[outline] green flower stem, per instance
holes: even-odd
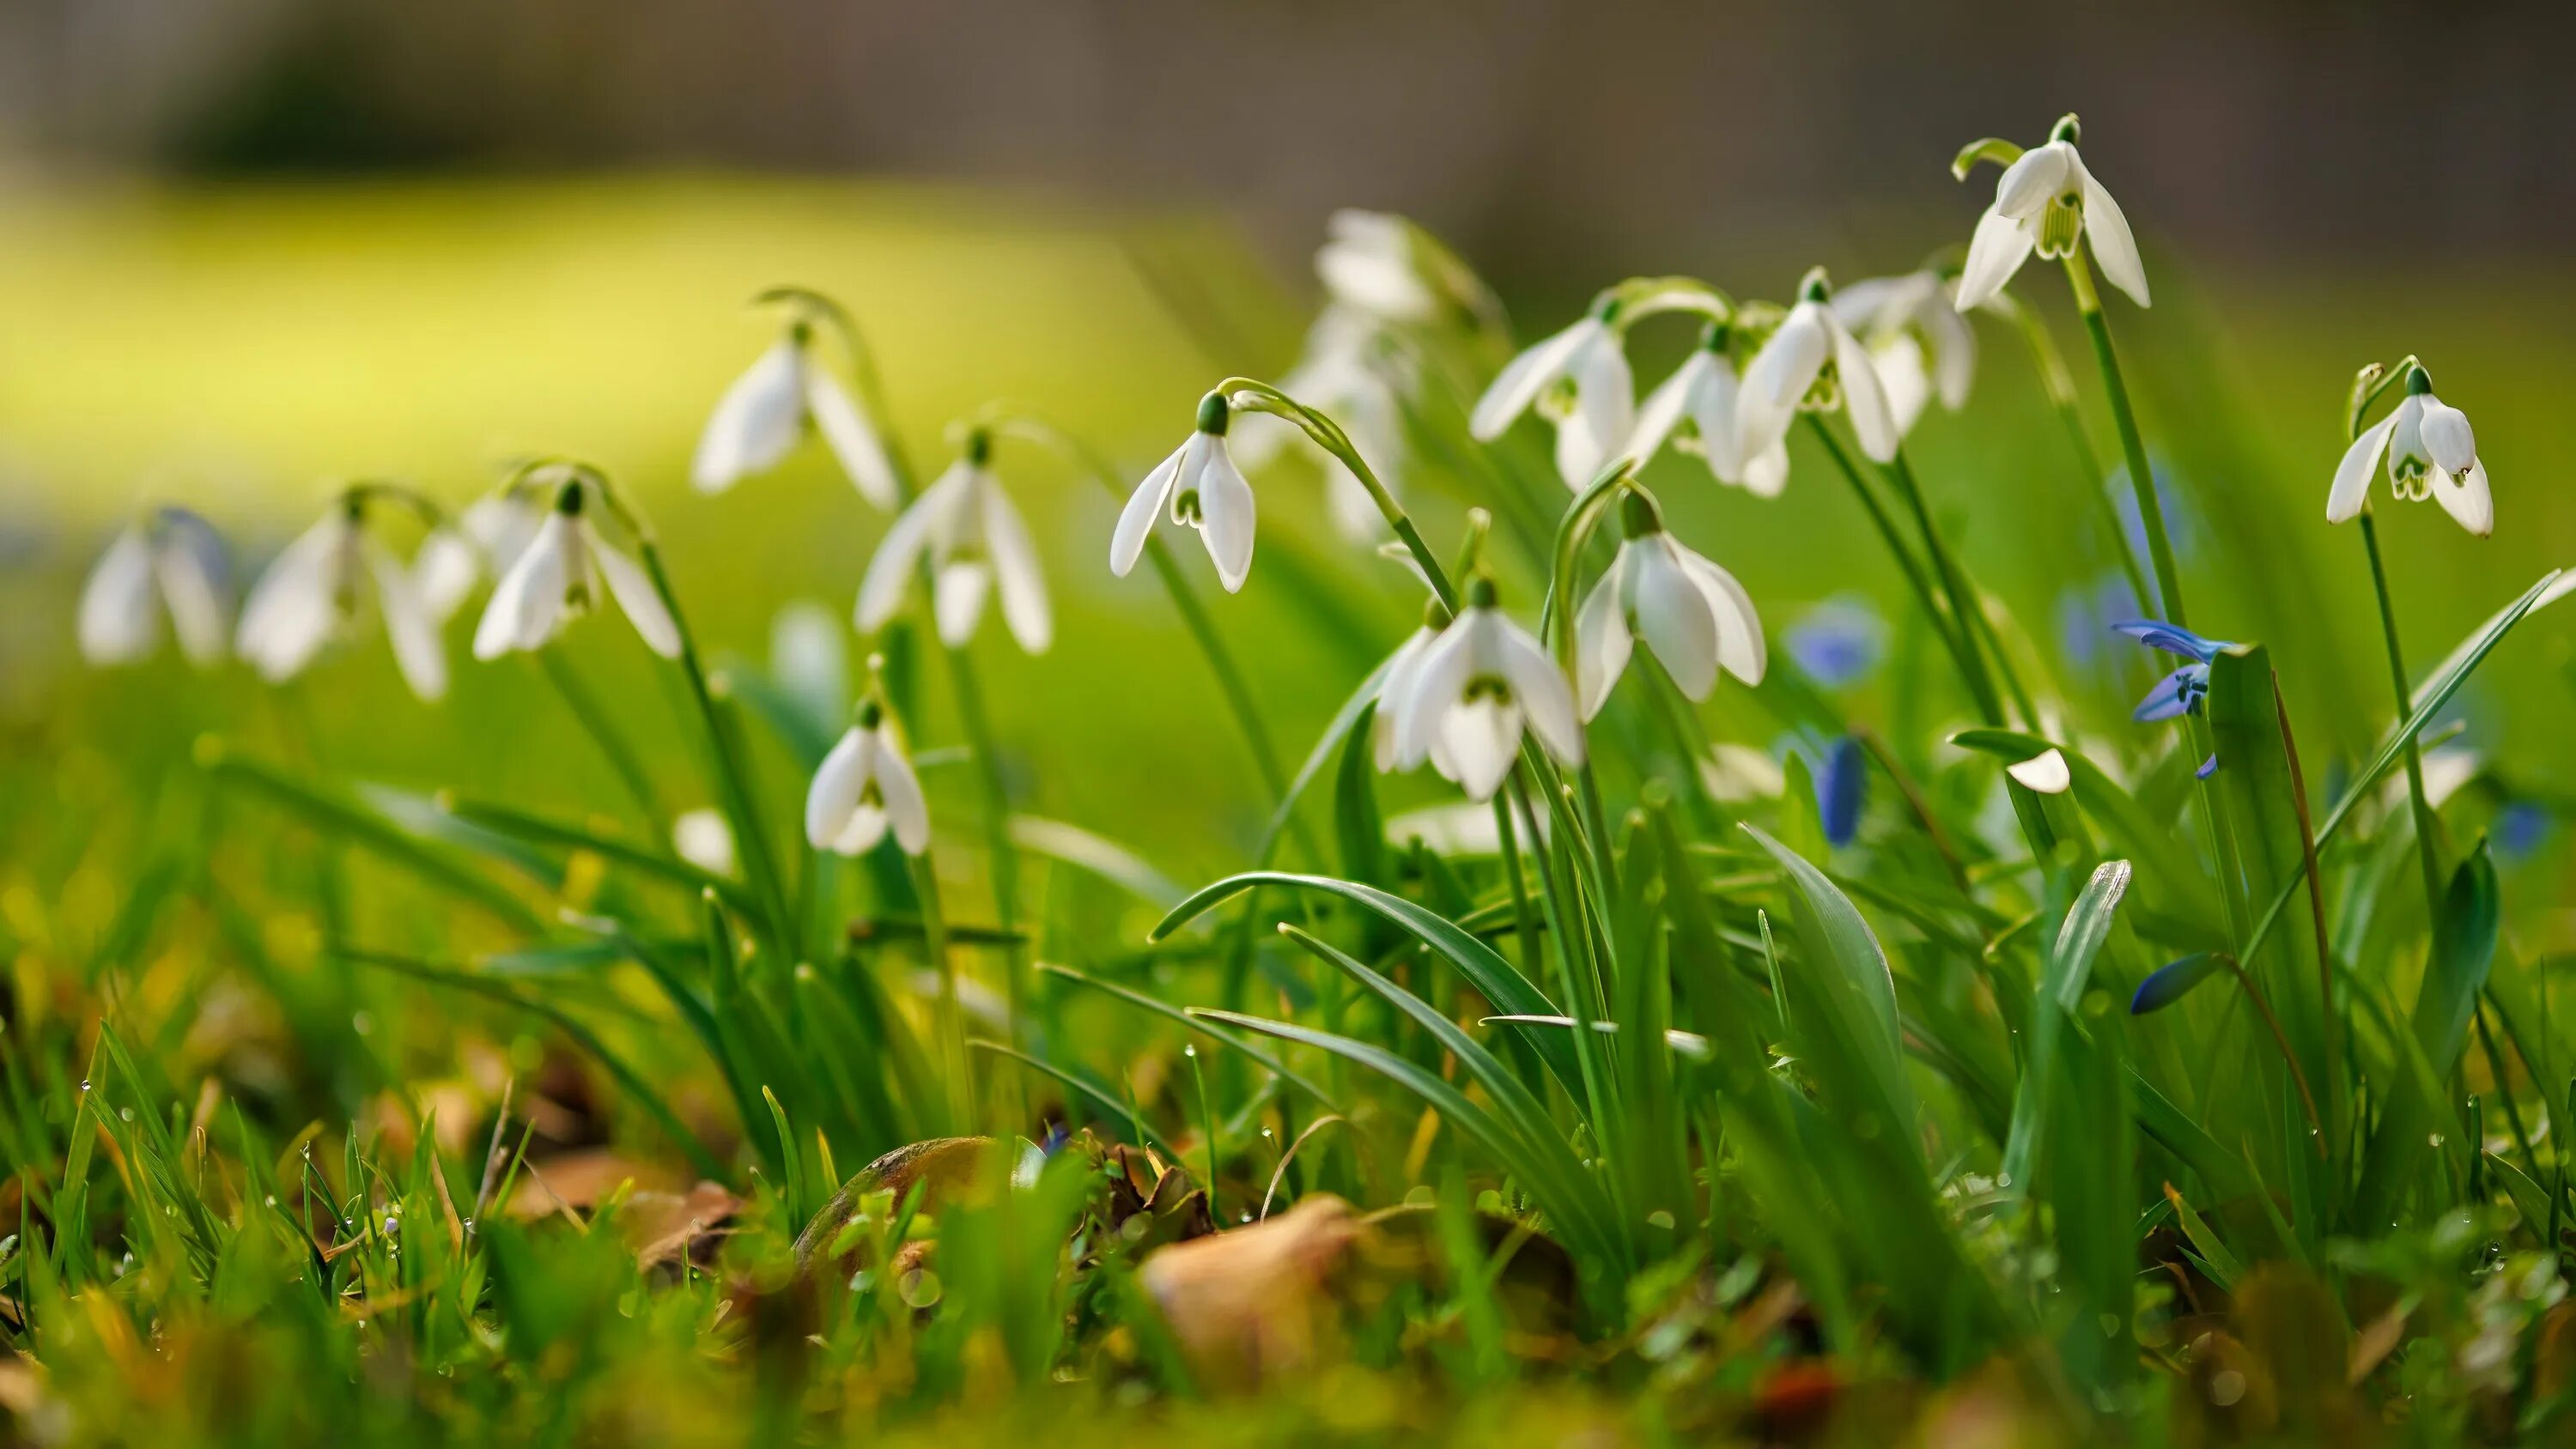
[[[741,858],[768,915],[769,936],[780,952],[792,952],[797,936],[770,839],[749,786],[747,767],[733,747],[705,673],[694,636],[673,589],[655,537],[629,512],[625,519],[635,529],[638,553],[682,643],[679,661],[707,735],[723,809],[732,824]]]
[[[1995,692],[1994,672],[1999,670],[2029,727],[2037,728],[2037,717],[1998,641],[1994,639],[1977,594],[1935,524],[1909,462],[1901,448],[1884,468],[1908,506],[1948,602],[1955,629],[1960,630],[1975,677],[1971,686],[1992,721],[2001,718],[2001,706]],[[1996,671],[1989,671],[1985,654],[1991,650]]]
[[[1461,607],[1460,597],[1436,555],[1424,541],[1411,518],[1374,473],[1339,426],[1323,414],[1300,403],[1269,383],[1236,375],[1223,380],[1215,388],[1232,402],[1249,396],[1249,403],[1236,403],[1294,421],[1315,442],[1343,463],[1363,486],[1396,535],[1417,562],[1441,603],[1455,614]]]
[[[2430,928],[2437,946],[2444,938],[2446,926],[2437,819],[2430,805],[2424,782],[2419,742],[2411,736],[2404,745],[2403,760]],[[2400,724],[2412,710],[2412,695],[2401,651],[2393,603],[2371,507],[2365,504],[2358,518],[2369,561]]]
[[[1953,659],[1964,685],[1988,719],[2000,719],[1988,689],[1979,687],[1983,677],[1974,656],[1973,641],[1962,635],[1963,623],[1952,618],[1941,597],[1866,478],[1839,441],[1816,414],[1805,414],[1806,424],[1848,480],[1915,593],[1922,608]]]
[[[1491,803],[1497,829],[1503,869],[1510,895],[1516,938],[1524,974],[1534,981],[1544,978],[1543,943],[1540,939],[1522,862],[1517,830],[1509,804],[1498,794]]]
[[[1149,533],[1144,550],[1174,608],[1211,671],[1249,749],[1274,805],[1286,798],[1289,785],[1267,725],[1245,675],[1215,624],[1215,620],[1162,536]],[[1093,478],[1111,497],[1123,500],[1128,489],[1104,457],[1077,436],[1026,413],[989,410],[979,416],[999,432],[1042,445]],[[1319,863],[1325,859],[1301,816],[1289,822],[1307,856]]]
[[[1011,1030],[1015,1037],[1021,1022],[1024,940],[1019,937],[1017,853],[1010,835],[1010,811],[994,735],[984,705],[979,678],[968,655],[968,646],[944,647],[963,732],[975,760],[981,792],[997,924],[1009,939],[1003,947],[1005,994]]]
[[[538,664],[611,767],[637,807],[650,839],[667,846],[667,827],[646,774],[632,748],[595,696],[556,650],[541,649],[534,652]]]
[[[938,1035],[951,1086],[950,1100],[946,1105],[952,1131],[969,1130],[977,1121],[973,1081],[967,1054],[964,1020],[938,882],[928,854],[907,858],[921,917],[925,952],[938,976]]]
[[[2094,349],[2149,546],[2165,623],[2189,627],[2172,548],[2145,448],[2085,254],[2080,248],[2065,257],[2065,272]]]
[[[2030,349],[2042,388],[2066,432],[2084,477],[2085,491],[2100,508],[2122,572],[2140,609],[2147,609],[2155,596],[2149,588],[2147,577],[2107,488],[2103,469],[2084,424],[2070,371],[2041,317],[2007,293],[1998,293],[1989,305],[2013,321]]]

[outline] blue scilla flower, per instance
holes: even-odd
[[[1876,611],[1855,596],[1837,596],[1812,608],[1783,632],[1782,640],[1801,671],[1821,686],[1836,689],[1863,679],[1877,667],[1884,653],[1888,627]]]
[[[2522,800],[2507,804],[2496,816],[2492,828],[2492,835],[2497,851],[2509,861],[2521,861],[2536,853],[2547,837],[2551,824],[2549,810],[2534,801]]]
[[[2112,629],[2151,648],[2190,660],[2157,683],[2133,711],[2134,720],[2145,722],[2175,719],[2197,711],[2209,690],[2210,665],[2220,652],[2233,647],[2232,643],[2207,639],[2185,628],[2155,620],[2135,620],[2112,625]]]
[[[2142,608],[2126,579],[2115,573],[2090,585],[2075,585],[2062,592],[2055,607],[2063,656],[2072,670],[2112,672],[2116,667],[2102,638],[2120,621],[2134,619]]]
[[[1837,848],[1848,845],[1856,837],[1866,798],[1867,761],[1863,748],[1855,737],[1841,736],[1826,747],[1816,785],[1820,815],[1828,842]]]

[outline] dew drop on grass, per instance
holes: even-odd
[[[2221,1408],[2233,1406],[2243,1398],[2247,1387],[2247,1380],[2242,1372],[2232,1369],[2224,1369],[2214,1374],[2209,1381],[2207,1393],[2212,1403]]]
[[[121,1120],[128,1122],[134,1121],[134,1114],[132,1108],[129,1107],[125,1108],[121,1108],[119,1113]]]

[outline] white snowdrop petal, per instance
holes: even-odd
[[[1610,568],[1586,599],[1576,617],[1576,659],[1578,699],[1583,717],[1588,721],[1599,713],[1630,660],[1633,642],[1621,599],[1625,572],[1631,566],[1632,546],[1623,546]]]
[[[1831,338],[1845,406],[1864,454],[1881,463],[1892,461],[1901,445],[1901,435],[1870,355],[1840,322],[1827,317],[1824,324]]]
[[[1730,572],[1708,559],[1685,548],[1677,548],[1677,556],[1684,573],[1705,598],[1717,630],[1717,660],[1724,669],[1747,684],[1759,684],[1767,670],[1767,641],[1750,595]]]
[[[1697,380],[1687,404],[1709,466],[1721,483],[1741,484],[1746,463],[1739,442],[1738,413],[1739,379],[1729,359],[1704,352],[1710,364]]]
[[[477,547],[460,532],[444,527],[433,529],[422,541],[411,564],[410,575],[415,592],[433,624],[442,624],[454,615],[481,577],[481,562]]]
[[[1680,366],[1652,391],[1638,409],[1634,425],[1621,451],[1642,466],[1655,456],[1685,417],[1690,415],[1690,405],[1702,390],[1702,382],[1716,358],[1706,350],[1694,350]]]
[[[1755,356],[1745,371],[1737,397],[1737,447],[1744,452],[1758,453],[1784,438],[1800,401],[1812,385],[1831,351],[1823,309],[1815,303],[1800,303]]]
[[[1191,439],[1172,452],[1142,480],[1123,507],[1112,538],[1110,564],[1113,575],[1123,577],[1132,570],[1172,490],[1185,455],[1198,435],[1194,433]]]
[[[1577,390],[1577,413],[1585,420],[1601,453],[1624,447],[1635,425],[1634,377],[1617,333],[1605,329],[1593,344],[1578,352],[1570,371]]]
[[[411,572],[383,546],[369,539],[364,558],[377,588],[380,610],[399,670],[416,696],[427,703],[442,699],[447,685],[447,661],[438,623],[417,591]]]
[[[990,579],[989,569],[982,561],[958,561],[940,565],[934,574],[933,609],[936,630],[941,642],[951,648],[961,648],[970,642],[980,619]]]
[[[873,633],[884,626],[900,608],[920,556],[943,511],[955,505],[961,489],[961,475],[952,469],[901,512],[883,536],[862,577],[854,610],[854,625],[861,633]]]
[[[1372,761],[1379,772],[1386,773],[1398,768],[1397,725],[1404,701],[1418,674],[1422,659],[1438,635],[1426,625],[1417,627],[1389,658],[1383,675],[1371,723]]]
[[[2477,461],[2473,430],[2464,413],[2428,394],[2425,398],[2420,423],[2420,436],[2425,452],[2442,471],[2455,475],[2465,470]]]
[[[77,636],[83,657],[95,665],[124,664],[145,657],[158,640],[159,616],[155,595],[155,551],[141,529],[131,527],[119,533],[94,566],[84,587],[77,614]]]
[[[881,725],[878,748],[874,758],[875,778],[884,806],[884,814],[900,848],[909,855],[920,856],[929,848],[931,833],[925,798],[911,765]]]
[[[1957,305],[1964,310],[1980,306],[1997,296],[2033,252],[2037,238],[2034,224],[1992,209],[1982,214],[1973,234],[1957,287]]]
[[[613,598],[649,649],[665,658],[677,658],[683,649],[680,632],[661,595],[643,568],[622,552],[605,542],[585,520],[580,531]]]
[[[1498,614],[1492,618],[1494,655],[1532,731],[1561,763],[1578,766],[1585,759],[1585,739],[1569,683],[1553,659],[1525,631]]]
[[[983,504],[985,537],[1004,621],[1025,652],[1033,655],[1045,653],[1052,643],[1052,617],[1038,552],[1021,516],[1002,490],[989,482],[979,491]]]
[[[1200,531],[1223,587],[1229,592],[1238,592],[1248,576],[1255,545],[1255,503],[1252,490],[1232,460],[1221,438],[1211,438],[1199,477]]]
[[[805,808],[805,830],[808,843],[819,849],[830,849],[845,828],[865,788],[874,741],[873,733],[854,727],[846,731],[821,762],[810,785]]]
[[[1396,702],[1398,708],[1396,754],[1399,767],[1411,769],[1424,761],[1448,711],[1458,703],[1477,663],[1471,633],[1464,626],[1467,616],[1452,622],[1426,650],[1408,688]]]
[[[1870,346],[1867,351],[1886,397],[1887,406],[1900,436],[1909,434],[1932,395],[1933,387],[1929,369],[1920,343],[1911,332],[1897,332]]]
[[[1775,442],[1758,456],[1747,462],[1743,470],[1742,486],[1756,497],[1775,498],[1784,493],[1789,471],[1789,459],[1785,441]]]
[[[574,545],[570,520],[558,512],[549,512],[534,536],[499,581],[485,607],[472,644],[475,658],[488,661],[515,649],[536,647],[549,637],[562,611],[564,594],[571,572],[566,553]]]
[[[2042,794],[2059,794],[2067,791],[2072,783],[2070,769],[2061,751],[2051,747],[2039,755],[2007,766],[2006,774],[2025,787]]]
[[[2368,490],[2382,453],[2386,448],[2397,421],[2397,414],[2393,412],[2363,432],[2348,448],[2340,461],[2331,486],[2326,508],[2328,523],[2343,523],[2356,516],[2366,501]]]
[[[1471,434],[1480,441],[1489,441],[1501,435],[1560,374],[1575,353],[1607,329],[1605,324],[1588,315],[1567,328],[1536,344],[1511,360],[1478,401],[1469,418]]]
[[[2035,215],[2062,190],[2070,167],[2078,164],[2073,148],[2067,142],[2055,141],[2029,150],[2005,168],[1998,181],[1993,209],[2007,216],[2021,218]]]
[[[337,507],[286,547],[250,591],[236,633],[236,651],[268,681],[275,684],[293,676],[309,663],[340,625],[341,600],[355,525]]]
[[[2151,307],[2149,287],[2133,234],[2123,213],[2105,188],[2085,170],[2082,177],[2084,229],[2093,257],[2106,277],[2142,308]]]
[[[724,491],[744,476],[772,468],[792,450],[798,440],[803,408],[803,360],[793,340],[782,339],[762,354],[722,395],[701,437],[692,470],[692,484],[706,494]]]
[[[2487,476],[2482,462],[2473,461],[2464,475],[2456,477],[2446,472],[2429,479],[2434,498],[2464,529],[2479,537],[2491,536],[2495,516]]]
[[[877,431],[857,403],[834,376],[807,361],[804,400],[817,429],[857,491],[877,508],[892,510],[901,499],[893,468]]]
[[[1719,628],[1703,592],[1683,569],[1669,534],[1627,546],[1635,558],[1631,587],[1636,628],[1659,663],[1689,699],[1704,700],[1714,687],[1718,670]]]
[[[1473,800],[1486,801],[1492,799],[1517,758],[1523,713],[1517,708],[1488,697],[1453,705],[1440,720],[1440,742],[1460,786]]]
[[[1946,409],[1956,412],[1966,404],[1973,382],[1978,346],[1974,329],[1943,288],[1936,286],[1919,316],[1932,344],[1936,391]]]

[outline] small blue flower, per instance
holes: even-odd
[[[2210,665],[2194,663],[2182,666],[2158,682],[2133,710],[2133,721],[2151,722],[2175,719],[2197,712],[2210,687]]]
[[[2182,627],[2155,620],[2140,619],[2116,623],[2110,626],[2114,632],[2125,635],[2157,650],[2189,658],[2203,665],[2209,664],[2222,652],[2235,646],[2230,642],[2208,639]]]
[[[2526,859],[2536,852],[2544,842],[2551,828],[2550,814],[2545,807],[2530,801],[2515,801],[2505,806],[2495,817],[2492,828],[2496,850],[2511,862]]]
[[[1803,673],[1825,688],[1839,688],[1864,678],[1877,667],[1883,655],[1887,630],[1884,622],[1876,612],[1855,597],[1845,596],[1826,601],[1807,612],[1783,632],[1782,641]]]
[[[1828,843],[1838,848],[1849,844],[1856,837],[1866,797],[1867,763],[1864,751],[1856,739],[1846,736],[1837,738],[1827,749],[1817,787],[1819,808]]]
[[[2208,639],[2182,627],[2155,620],[2133,620],[2111,625],[2112,631],[2134,639],[2150,648],[2192,660],[2159,681],[2133,711],[2133,719],[2142,722],[2169,720],[2196,712],[2210,689],[2210,664],[2221,652],[2236,647],[2232,642]],[[2203,775],[2215,768],[2214,761],[2203,768]]]

